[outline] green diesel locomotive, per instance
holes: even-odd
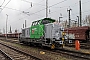
[[[65,42],[65,36],[63,32],[63,28],[57,23],[54,23],[56,20],[49,18],[46,18],[39,20],[32,22],[32,23],[31,27],[23,29],[22,30],[22,35],[21,33],[19,41],[22,43],[35,44],[42,46],[47,46],[52,48],[50,49],[54,49],[56,47],[63,47]]]

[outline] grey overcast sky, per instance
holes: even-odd
[[[5,26],[6,22],[6,18],[7,18],[6,14],[8,14],[8,23],[7,21],[8,25],[8,31],[9,33],[10,25],[11,25],[13,33],[15,29],[18,29],[20,31],[22,27],[22,25],[26,19],[27,21],[27,27],[30,27],[32,22],[33,21],[41,19],[45,17],[45,12],[46,0],[0,0],[0,7],[1,5],[0,10],[0,29],[3,33],[3,27],[5,30],[6,24]],[[49,8],[50,10],[48,18],[49,17],[50,17],[54,19],[58,20],[59,15],[60,17],[60,13],[61,13],[63,17],[62,20],[68,20],[68,14],[67,9],[71,8],[72,9],[71,14],[71,19],[75,20],[77,17],[75,16],[79,15],[79,0],[48,0],[48,6],[51,8]],[[82,2],[82,19],[84,19],[86,15],[89,15],[90,13],[90,6],[89,8],[90,4],[90,0],[81,0]],[[32,8],[31,5],[31,1],[32,3]],[[23,12],[24,10],[24,14]]]

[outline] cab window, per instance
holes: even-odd
[[[38,22],[36,21],[32,23],[32,26],[34,26],[38,24]]]
[[[36,22],[38,23],[37,24],[39,25],[40,24],[40,20]]]
[[[34,22],[32,22],[32,26],[34,26]]]

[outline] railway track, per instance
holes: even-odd
[[[90,49],[90,44],[81,44],[80,47],[82,49]],[[71,47],[75,47],[75,45],[74,44],[70,45],[69,44],[65,46]]]
[[[10,56],[0,49],[0,59],[3,60],[13,60]]]
[[[72,57],[76,59],[80,59],[78,58],[85,60],[90,60],[90,54],[79,52],[69,50],[63,49],[55,49],[57,50],[53,50],[51,51],[60,55],[63,54],[69,56],[67,57]],[[39,48],[43,50],[41,51],[47,51],[45,52],[50,51],[52,50],[44,49],[44,50],[41,48]]]
[[[77,51],[73,51],[66,49],[60,49],[62,48],[53,50],[45,48],[38,47],[36,47],[41,49],[39,50],[46,52],[55,54],[62,55],[67,55],[68,57],[72,57],[73,59],[74,60],[90,60],[90,54]],[[43,51],[43,49],[44,49],[44,50]]]
[[[68,50],[66,49],[57,49],[53,50],[49,49],[44,49],[43,51],[47,52],[47,51],[51,52],[50,51],[55,54],[61,55],[65,55],[64,56],[73,58],[73,60],[90,60],[90,54],[81,52]]]
[[[31,55],[19,50],[7,45],[0,43],[0,45],[1,49],[11,57],[14,58],[10,60],[41,60],[41,59]],[[7,55],[7,57],[8,57],[8,56]]]
[[[73,57],[82,59],[89,60],[90,60],[90,54],[80,52],[72,51],[65,49],[56,49],[58,50],[54,50],[54,52],[65,54]]]

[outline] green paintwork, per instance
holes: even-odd
[[[45,22],[45,20],[49,20],[50,22],[48,23],[52,23],[56,21],[54,20],[49,18],[45,18],[37,21],[32,22],[32,25],[30,29],[30,38],[39,38],[43,36],[44,36],[44,24],[42,24],[43,19]]]
[[[37,26],[32,26],[30,30],[30,38],[39,38],[44,35],[43,29],[44,27],[44,25],[35,25]]]

